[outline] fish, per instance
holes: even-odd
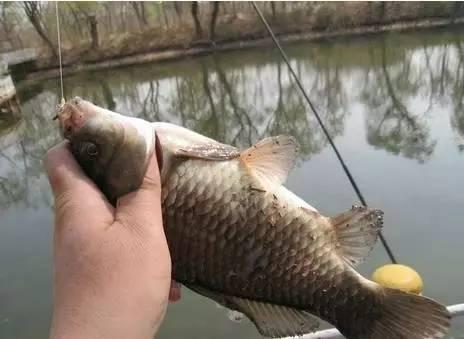
[[[142,182],[150,154],[156,151],[160,168],[163,224],[172,260],[173,279],[195,292],[248,317],[262,336],[273,338],[304,335],[317,329],[321,319],[333,325],[347,338],[415,339],[444,337],[450,326],[450,315],[445,306],[429,298],[381,286],[357,273],[356,268],[367,256],[375,244],[383,224],[383,211],[363,206],[354,206],[335,216],[325,216],[285,187],[284,183],[297,158],[298,146],[294,138],[285,135],[267,137],[244,150],[217,141],[180,126],[163,122],[152,122],[113,112],[77,97],[63,104],[57,113],[61,131],[78,163],[112,203],[117,203],[118,198],[137,189]]]

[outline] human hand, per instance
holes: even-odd
[[[43,162],[55,197],[54,260],[54,292],[53,313],[50,338],[54,339],[93,338],[153,338],[164,317],[169,298],[177,300],[180,296],[179,286],[174,284],[170,290],[171,278],[171,261],[162,223],[160,196],[161,186],[156,156],[151,157],[142,186],[135,192],[127,194],[119,199],[116,208],[111,205],[96,186],[83,172],[68,149],[67,142],[50,149]]]

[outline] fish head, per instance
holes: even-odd
[[[105,109],[76,96],[60,107],[57,116],[60,123],[62,136],[69,141],[71,151],[84,171],[97,185],[112,203],[121,196],[137,189],[142,183],[148,162],[154,143],[154,130],[150,123],[144,120],[125,116]]]

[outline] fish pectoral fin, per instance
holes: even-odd
[[[298,336],[313,332],[319,327],[320,323],[318,318],[307,312],[289,307],[262,302],[236,297],[228,297],[228,302],[233,305],[236,310],[244,314],[254,323],[258,330],[263,336],[273,338],[289,337]]]
[[[208,143],[195,144],[179,148],[175,153],[176,156],[183,157],[201,159],[215,161],[223,161],[233,159],[239,157],[240,153],[238,149],[232,146],[216,142],[210,142]]]
[[[336,216],[330,219],[336,231],[339,246],[338,248],[343,259],[350,265],[355,266],[363,261],[371,251],[378,237],[380,231],[383,225],[383,212],[376,209],[372,209],[362,206],[353,206],[351,209]]]
[[[293,336],[297,336],[313,332],[319,327],[320,322],[318,318],[307,312],[289,307],[237,297],[230,296],[209,290],[199,286],[186,284],[185,286],[194,291],[213,300],[222,305],[228,308],[245,314],[255,325],[260,333],[266,337],[276,338]]]
[[[276,184],[283,184],[285,181],[290,171],[294,166],[298,149],[298,145],[296,141],[292,136],[281,136],[271,137],[263,139],[253,146],[242,152],[240,156],[243,162],[252,170],[255,175],[265,183],[270,182]]]

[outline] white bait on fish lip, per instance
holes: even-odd
[[[293,166],[298,148],[293,138],[285,136],[267,138],[242,152],[232,146],[226,145],[181,127],[165,123],[150,123],[140,119],[124,117],[80,99],[65,105],[59,118],[63,129],[71,128],[67,135],[77,160],[88,174],[111,200],[137,188],[143,178],[155,131],[161,145],[163,161],[162,177],[162,199],[163,221],[173,263],[173,278],[193,290],[231,309],[245,314],[254,323],[261,334],[270,337],[282,337],[300,335],[313,331],[319,325],[315,315],[333,324],[348,338],[442,338],[449,328],[449,315],[445,307],[430,299],[383,287],[361,276],[354,269],[368,254],[375,243],[382,224],[382,211],[356,206],[332,218],[325,217],[282,185]]]

